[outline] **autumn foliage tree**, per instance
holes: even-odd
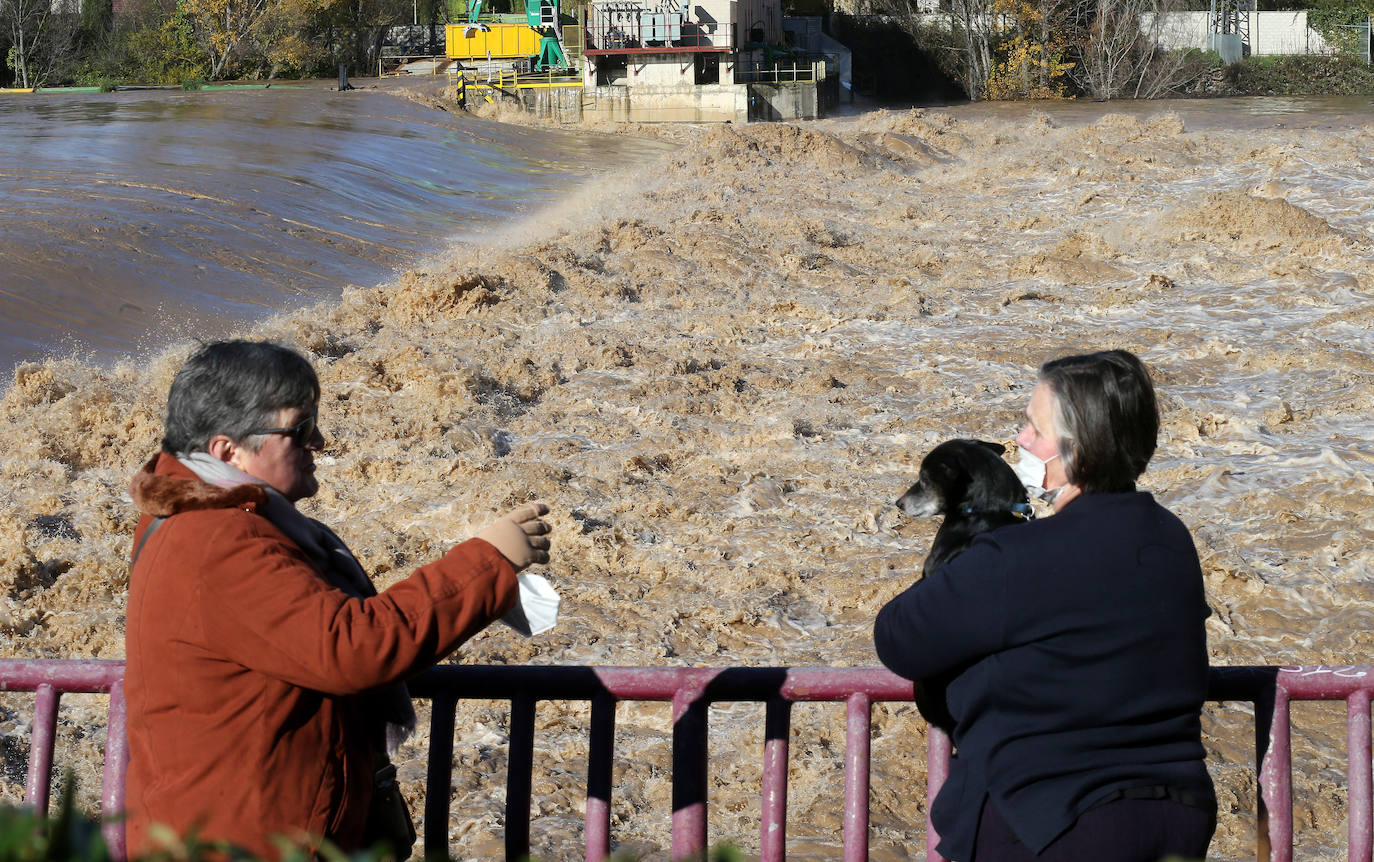
[[[1068,73],[1075,64],[1066,59],[1071,44],[1070,29],[1065,25],[1070,15],[1050,0],[996,0],[994,7],[1003,36],[985,85],[985,96],[990,99],[1036,99],[1061,98],[1067,95]]]
[[[398,20],[399,8],[393,0],[177,0],[177,17],[187,26],[195,44],[205,58],[209,78],[252,77],[318,73],[329,70],[333,62],[341,61],[356,69],[370,69],[386,29]]]
[[[1215,66],[1202,51],[1165,49],[1173,39],[1164,29],[1179,25],[1168,13],[1195,7],[1197,0],[940,0],[941,12],[922,11],[917,0],[863,0],[860,8],[876,18],[892,21],[910,34],[947,74],[960,82],[971,100],[1047,99],[1083,96],[1101,100],[1120,98],[1154,98],[1198,91],[1214,78]],[[1359,2],[1374,6],[1374,0],[1317,0],[1328,3]]]
[[[250,35],[268,8],[268,0],[178,0],[177,12],[189,25],[191,37],[209,60],[209,78],[214,79],[221,77],[248,40]]]
[[[265,68],[268,77],[295,74],[307,74],[328,67],[333,55],[328,23],[330,4],[327,0],[274,0],[265,11],[251,32],[253,54]]]

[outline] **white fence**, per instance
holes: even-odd
[[[1334,50],[1318,32],[1308,27],[1308,12],[1245,12],[1249,20],[1249,54],[1256,55],[1332,54]],[[1209,49],[1210,13],[1205,11],[1164,13],[1160,28],[1160,44],[1167,49]],[[940,20],[947,29],[955,26],[951,13],[930,11],[922,15],[922,19],[933,23]],[[1141,23],[1142,32],[1152,32],[1156,13],[1143,13]],[[1351,29],[1362,31],[1366,40],[1364,48],[1368,52],[1368,27],[1364,25]],[[917,0],[922,4],[933,3],[938,0]]]
[[[1255,12],[1243,13],[1249,20],[1250,54],[1255,55],[1331,54],[1333,49],[1318,32],[1309,28],[1305,11],[1287,12]],[[1195,48],[1205,50],[1209,48],[1210,12],[1166,12],[1160,27],[1161,45],[1170,49]],[[1154,14],[1148,13],[1142,16],[1142,29],[1149,33],[1153,26]]]

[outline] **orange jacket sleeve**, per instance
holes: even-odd
[[[215,526],[199,545],[199,560],[187,560],[187,570],[198,579],[197,606],[186,611],[200,614],[206,640],[221,656],[287,683],[335,695],[353,694],[403,679],[435,663],[511,608],[518,595],[514,568],[493,546],[479,539],[468,540],[373,598],[353,597],[331,586],[297,548],[263,518],[242,510],[220,511],[213,520]]]

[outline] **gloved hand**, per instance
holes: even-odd
[[[530,503],[511,511],[477,533],[476,537],[489,542],[519,571],[534,563],[548,563],[550,541],[547,535],[552,528],[539,517],[549,512],[549,507],[541,503]]]

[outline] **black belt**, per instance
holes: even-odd
[[[1094,802],[1090,808],[1095,808],[1102,805],[1121,800],[1166,800],[1209,811],[1215,811],[1217,803],[1213,794],[1193,788],[1183,788],[1161,785],[1148,785],[1114,790]]]

